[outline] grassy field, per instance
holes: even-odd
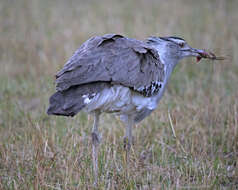
[[[167,90],[157,110],[149,117],[133,129],[134,143],[129,163],[125,163],[125,153],[123,149],[124,126],[115,115],[103,115],[100,128],[103,138],[100,146],[99,165],[99,189],[138,189],[142,190],[171,189],[238,189],[238,39],[238,0],[214,0],[200,1],[178,0],[174,1],[152,0],[122,0],[118,1],[102,0],[98,1],[94,0],[84,1],[70,0],[66,1],[60,0],[0,0],[0,189],[14,189],[18,190],[39,189],[59,190],[64,189],[92,189],[93,178],[91,154],[91,140],[90,133],[93,120],[86,113],[80,113],[75,118],[49,117],[46,113],[49,96],[55,91],[54,74],[59,70],[80,44],[93,35],[101,35],[105,33],[120,33],[130,37],[143,39],[151,35],[166,36],[173,35],[185,38],[192,47],[209,49],[220,55],[224,55],[230,57],[225,61],[211,61],[203,60],[198,64],[192,64],[196,61],[192,59],[184,60],[176,67]]]

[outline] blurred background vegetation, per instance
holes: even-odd
[[[212,189],[225,188],[233,189],[238,188],[238,168],[237,164],[238,148],[238,8],[238,0],[210,0],[204,1],[176,0],[120,0],[116,1],[106,0],[66,0],[0,0],[0,189],[92,189],[92,170],[90,132],[92,124],[92,119],[82,112],[76,118],[48,117],[45,112],[48,105],[48,98],[54,91],[54,75],[64,64],[80,44],[92,36],[108,33],[117,33],[142,40],[151,35],[160,36],[168,36],[172,35],[184,38],[192,47],[209,49],[217,54],[229,57],[226,61],[215,61],[203,60],[198,64],[192,64],[196,61],[191,59],[184,60],[177,66],[174,72],[167,91],[158,108],[153,114],[134,129],[135,142],[129,166],[125,164],[122,140],[124,129],[118,118],[112,115],[105,115],[100,129],[104,138],[100,148],[100,179],[99,189],[137,189],[208,188]],[[171,129],[172,125],[175,130],[175,135]]]

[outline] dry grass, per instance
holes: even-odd
[[[201,189],[238,189],[238,168],[237,164],[238,150],[238,17],[238,2],[234,0],[227,1],[223,0],[192,1],[184,0],[169,1],[142,0],[126,1],[94,0],[84,1],[70,0],[66,1],[60,0],[31,0],[13,1],[1,0],[0,5],[0,189],[92,189],[92,170],[90,132],[93,120],[84,113],[80,113],[76,118],[50,117],[45,114],[50,94],[54,91],[54,80],[53,76],[62,66],[78,46],[90,36],[108,33],[121,33],[131,37],[142,39],[150,35],[175,35],[183,37],[194,47],[212,49],[218,54],[229,55],[230,59],[224,62],[202,61],[199,65],[191,64],[194,60],[186,60],[176,67],[168,89],[157,110],[133,130],[135,141],[129,164],[125,164],[125,154],[123,150],[122,141],[124,130],[122,123],[114,115],[104,115],[100,129],[104,138],[101,144],[99,160],[100,172],[99,189]]]

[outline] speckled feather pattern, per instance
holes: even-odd
[[[108,82],[112,84],[119,84],[133,89],[146,96],[151,96],[158,92],[158,87],[153,85],[159,82],[163,82],[164,76],[164,66],[161,62],[157,51],[145,42],[133,39],[126,38],[120,35],[113,34],[109,34],[101,37],[94,37],[85,42],[74,54],[70,60],[66,63],[64,67],[56,76],[56,86],[58,91],[63,91],[73,86],[91,83],[100,81],[104,82]]]
[[[107,35],[94,37],[83,43],[64,66],[62,70],[57,73],[56,78],[56,87],[57,91],[50,99],[50,106],[48,110],[48,114],[62,115],[69,116],[73,116],[83,109],[89,112],[96,110],[100,110],[106,112],[116,112],[122,115],[131,113],[135,114],[135,120],[139,121],[141,117],[149,114],[157,105],[157,99],[153,96],[161,94],[164,88],[165,68],[156,49],[148,43],[114,34],[107,34]],[[136,114],[142,115],[136,119]]]

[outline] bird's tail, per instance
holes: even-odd
[[[49,102],[49,107],[47,111],[47,114],[52,115],[72,116],[73,116],[76,114],[85,107],[84,100],[83,102],[82,94],[81,96],[79,93],[77,97],[77,89],[72,89],[65,91],[61,92],[59,91],[55,93],[50,97]]]
[[[73,116],[83,109],[86,105],[83,98],[85,95],[89,97],[92,96],[101,91],[107,87],[111,85],[105,82],[94,82],[96,83],[82,84],[84,85],[73,86],[70,88],[63,91],[58,91],[51,96],[49,100],[49,107],[47,111],[47,114],[52,115]]]

